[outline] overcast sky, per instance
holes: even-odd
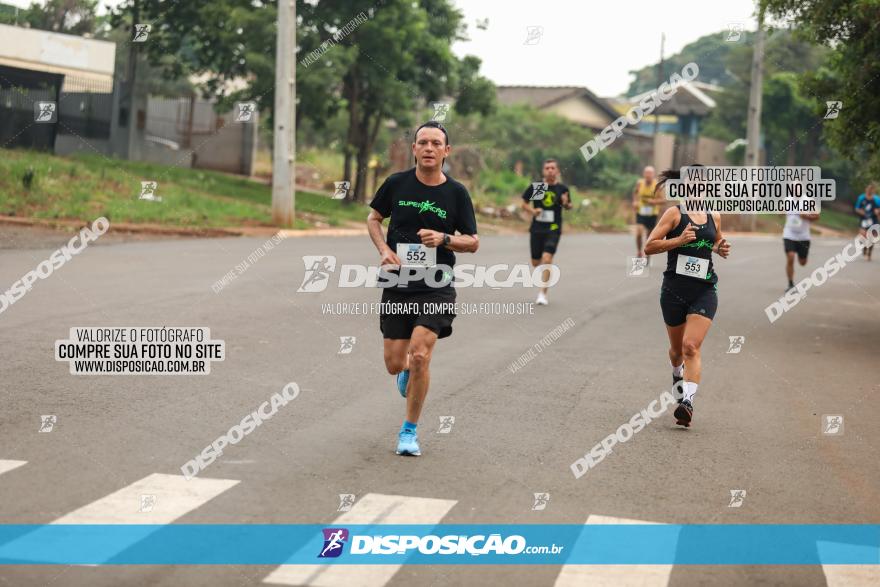
[[[581,0],[540,0],[536,2],[505,2],[481,0],[452,0],[465,15],[470,41],[456,43],[453,48],[457,55],[473,54],[482,59],[481,73],[498,85],[584,85],[601,96],[613,96],[625,92],[632,77],[627,72],[657,61],[659,56],[661,31],[666,34],[666,55],[674,54],[687,44],[706,34],[728,29],[728,23],[744,23],[746,30],[754,30],[754,0],[729,0],[709,2],[705,0]],[[535,44],[525,44],[529,27],[542,27],[543,32]],[[29,5],[30,0],[2,0],[23,7]],[[489,20],[487,30],[476,29],[477,20]],[[122,0],[101,0],[100,5],[116,5]]]
[[[477,0],[455,0],[455,4],[464,12],[471,41],[454,44],[457,55],[472,54],[482,58],[481,73],[499,85],[584,85],[601,96],[611,96],[625,92],[632,77],[627,72],[658,61],[661,31],[666,35],[666,55],[674,54],[687,44],[706,34],[728,29],[728,23],[742,22],[747,30],[755,30],[754,5],[753,0],[727,0],[723,2],[700,0],[610,0],[540,0],[536,2],[489,2]],[[537,44],[525,44],[528,27],[543,26],[543,33]],[[476,29],[476,20],[489,18],[488,31]]]

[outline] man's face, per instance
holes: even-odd
[[[419,130],[412,147],[413,153],[418,167],[427,170],[439,169],[442,164],[443,159],[449,155],[451,148],[446,142],[445,135],[440,129],[427,127]]]
[[[559,170],[556,162],[549,162],[544,164],[543,169],[543,177],[546,182],[550,184],[555,183],[558,178],[559,174]]]
[[[643,176],[644,180],[648,183],[652,183],[654,179],[655,175],[655,170],[652,168],[646,168],[643,172]]]

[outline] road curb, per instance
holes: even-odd
[[[262,237],[269,237],[278,234],[285,238],[292,238],[310,236],[357,236],[369,234],[366,229],[340,228],[294,230],[290,229],[278,229],[274,227],[246,227],[212,228],[174,227],[146,223],[142,224],[111,222],[109,232],[198,237],[225,237],[229,236]],[[88,222],[77,220],[16,217],[0,215],[0,224],[10,224],[20,226],[36,226],[52,228],[66,228],[77,230],[87,226]]]

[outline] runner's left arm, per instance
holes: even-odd
[[[469,194],[465,188],[458,192],[456,203],[456,223],[453,231],[460,234],[449,234],[449,243],[444,247],[454,252],[476,252],[479,247],[479,238],[477,234],[477,225],[472,202]],[[430,247],[444,246],[445,233],[429,229],[422,229],[417,232],[423,244]]]
[[[562,206],[566,209],[570,210],[573,206],[571,202],[570,192],[566,189],[566,191],[562,194],[561,199]]]
[[[717,212],[712,212],[716,227],[716,239],[712,250],[723,258],[727,258],[729,255],[731,247],[730,243],[723,237],[721,229],[721,215]]]
[[[458,213],[456,216],[456,222],[455,231],[459,233],[450,235],[450,242],[445,246],[449,249],[455,252],[476,252],[479,247],[479,238],[477,234],[477,224],[472,201],[470,196],[466,189],[463,188],[458,194]]]
[[[450,241],[445,247],[454,252],[476,252],[479,246],[479,239],[477,234],[448,234]],[[434,248],[444,246],[443,242],[447,234],[442,232],[423,228],[417,232],[422,244],[428,247]]]

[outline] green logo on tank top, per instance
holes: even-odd
[[[445,219],[447,215],[447,212],[441,208],[435,206],[434,202],[428,201],[424,201],[420,202],[412,201],[398,200],[398,206],[406,206],[419,208],[419,214],[428,211],[435,213],[440,219]]]
[[[689,243],[682,246],[682,248],[706,248],[711,250],[713,247],[713,243],[707,239],[700,239],[700,240]]]

